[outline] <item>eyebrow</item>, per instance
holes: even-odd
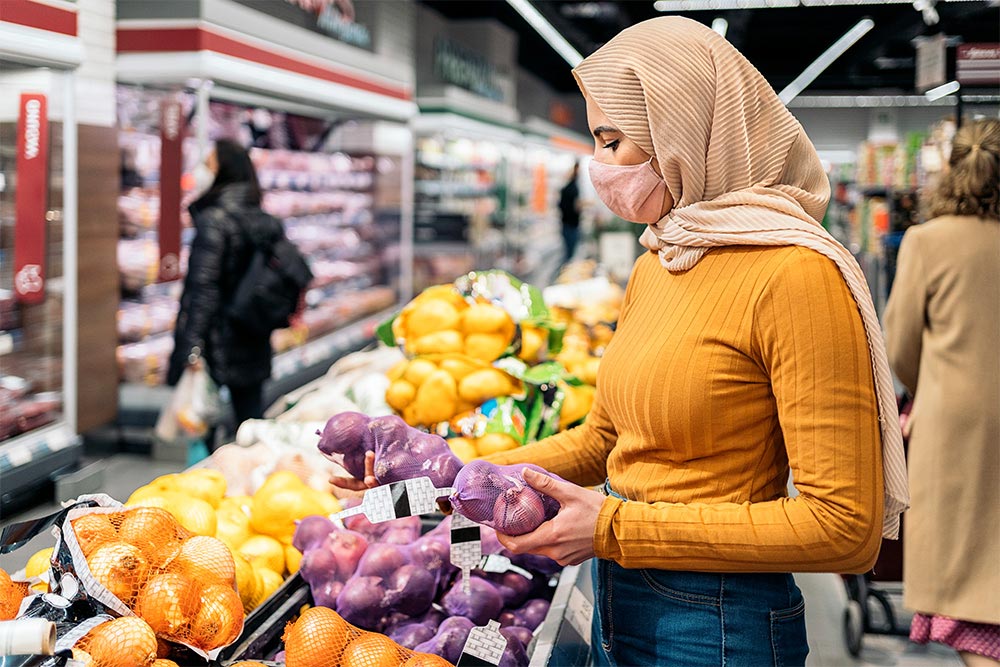
[[[593,134],[596,138],[600,138],[601,135],[607,133],[619,133],[620,131],[616,128],[609,126],[603,125],[593,129]]]

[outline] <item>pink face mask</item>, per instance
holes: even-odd
[[[592,182],[598,195],[611,211],[625,220],[642,224],[652,224],[659,221],[667,185],[654,170],[651,163],[652,158],[648,161],[634,165],[614,165],[591,160],[589,170]]]

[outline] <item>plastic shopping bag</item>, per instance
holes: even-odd
[[[175,440],[179,437],[192,437],[197,438],[205,435],[211,426],[218,422],[221,410],[218,388],[209,376],[205,365],[187,367],[182,375],[167,406],[158,419],[155,432],[158,437],[166,441]]]

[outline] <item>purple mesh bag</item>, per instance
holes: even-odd
[[[500,466],[479,460],[471,462],[462,468],[454,482],[455,491],[449,499],[456,512],[475,522],[488,526],[503,534],[515,536],[531,532],[544,522],[556,516],[560,507],[556,500],[535,490],[526,483],[521,473],[525,467],[557,479],[562,479],[532,464],[524,465]]]
[[[429,477],[437,488],[451,487],[461,467],[461,462],[451,451],[446,441],[439,436],[423,432],[409,426],[397,415],[372,419],[368,426],[374,444],[375,458],[374,474],[380,485],[423,476]]]

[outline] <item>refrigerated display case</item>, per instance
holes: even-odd
[[[76,154],[72,72],[8,59],[0,47],[0,513],[22,503],[56,473],[77,463],[81,449],[75,428],[76,365]]]

